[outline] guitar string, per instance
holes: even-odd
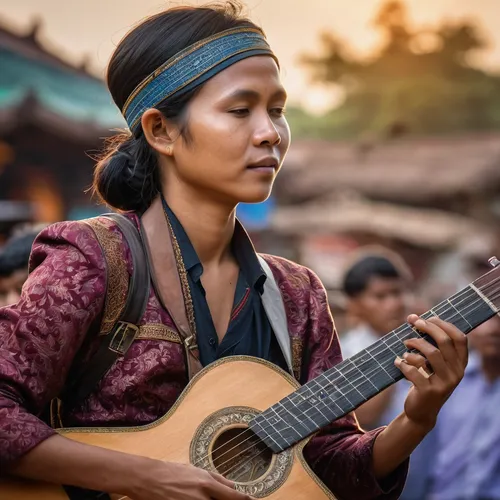
[[[373,370],[367,374],[362,374],[362,376],[355,379],[351,381],[347,380],[346,375],[348,375],[354,371],[359,369],[361,365],[357,366],[353,365],[353,369],[348,371],[343,375],[347,382],[348,383],[340,388],[344,389],[349,386],[352,386],[354,390],[358,390],[354,386],[355,383],[363,379],[368,379],[368,376],[374,373],[379,371],[379,368],[383,365],[379,363],[379,365]],[[217,451],[224,446],[233,441],[240,438],[247,432],[251,432],[251,435],[243,441],[239,443],[222,454],[221,456],[225,455],[231,451],[252,439],[255,434],[248,427],[247,429],[237,436],[236,436],[223,445],[219,447],[212,451],[212,453]],[[397,337],[397,333],[403,333],[401,332],[397,332],[400,328],[405,329],[407,328],[408,324],[407,324],[400,327],[392,332],[396,334],[396,342],[389,344],[385,344],[385,347],[381,343],[380,347],[387,348],[388,347],[391,351],[391,347],[398,345],[404,340],[408,340],[405,338],[401,339]],[[318,394],[322,391],[324,391],[325,387],[321,387],[321,385],[317,382],[315,383],[320,386],[319,392],[314,392],[310,389],[312,393],[312,397]],[[467,290],[463,290],[457,297],[458,298],[461,296],[466,295],[472,291],[474,291],[471,289]],[[471,306],[480,302],[484,305],[484,300],[480,298],[477,300],[475,300],[470,304]],[[201,462],[207,458],[208,458],[208,454],[197,461],[193,465],[197,466]],[[461,314],[457,311],[450,319],[461,316]],[[286,415],[286,408],[285,412],[281,414],[275,410],[278,416]],[[307,410],[300,413],[298,416],[307,414]],[[468,299],[465,299],[455,304],[458,305]],[[478,306],[470,312],[473,312],[479,309]],[[438,309],[440,306],[440,304],[432,309]],[[411,334],[415,331],[413,329],[407,334]],[[498,281],[500,281],[500,278],[493,282],[493,284]],[[248,448],[242,452],[241,453],[247,452]],[[449,310],[453,310],[454,306],[452,306]],[[272,424],[270,424],[266,427],[272,427]],[[332,382],[326,377],[330,384]],[[351,391],[345,391],[348,393],[352,391],[352,388]],[[265,427],[261,426],[264,431]],[[262,441],[259,439],[258,444]],[[292,428],[288,424],[287,427]],[[225,461],[221,466],[225,465]],[[499,289],[494,291],[500,291]],[[445,304],[445,301],[441,302]],[[418,351],[413,349],[412,351]],[[349,401],[347,397],[345,398]],[[315,407],[309,408],[311,409]]]
[[[364,378],[368,378],[364,375],[363,375],[360,377],[352,381],[346,380],[348,383],[348,385],[352,385],[358,381],[363,379]],[[239,446],[243,443],[250,440],[252,437],[252,435],[251,435],[244,441],[240,443],[234,447],[230,449],[222,455],[226,454],[233,450],[235,448]],[[388,346],[386,343],[386,347],[391,347],[398,344],[400,340],[404,340],[397,338],[399,339],[395,342],[397,343],[389,344]],[[245,431],[244,432],[234,438],[227,443],[235,439],[241,438]],[[368,375],[371,375],[373,372],[378,371],[378,368],[374,368],[376,369],[368,373]],[[452,316],[452,317],[456,317],[460,315],[461,314],[457,312],[457,313]],[[482,300],[477,300],[471,303],[471,305],[472,305]],[[275,409],[275,411],[278,415],[279,416],[283,416],[283,414],[281,414],[277,411]],[[353,364],[353,369],[356,370],[359,368]],[[347,376],[350,372],[351,374],[353,370],[349,370],[351,371],[346,372],[346,374]],[[318,393],[314,393],[310,388],[310,390],[313,395],[313,396]],[[317,392],[320,392],[325,389],[320,387],[320,390]],[[307,414],[307,410],[306,412],[302,412],[302,414]],[[269,424],[268,427],[272,427],[272,424]],[[204,457],[200,460],[203,460],[208,457]],[[462,301],[456,304],[459,305],[459,303],[464,302]],[[250,431],[250,429],[246,429],[246,431]],[[406,325],[402,328],[406,328],[407,325]],[[469,290],[465,292],[469,292],[472,290]],[[356,389],[353,385],[353,389],[355,389],[356,391]],[[318,385],[320,384],[316,382],[317,386]],[[347,393],[351,392],[352,390],[351,391],[347,391]],[[436,306],[436,310],[438,307],[440,306]],[[464,293],[460,294],[463,295],[464,295]],[[263,429],[264,430],[265,430],[264,426]],[[478,308],[474,309],[477,310],[477,309]],[[343,409],[341,408],[340,408],[341,410]],[[227,444],[228,443],[224,444],[227,445]],[[410,333],[412,332],[407,332]],[[286,426],[289,427],[291,426]]]
[[[253,449],[260,444],[264,444],[263,443],[259,438],[259,441],[255,444],[249,447],[238,454],[234,457],[232,458],[235,458]],[[230,473],[236,469],[237,470],[242,467],[246,464],[246,462],[242,462],[244,463],[237,464],[228,470],[224,472],[226,475]],[[486,288],[491,288],[492,285],[499,281],[500,281],[500,277],[499,279],[494,280],[483,288],[482,287],[482,291],[486,291]],[[250,438],[248,438],[226,452],[221,455],[222,456],[223,456],[233,449],[248,441],[253,437],[251,435]],[[265,451],[266,451],[266,447],[256,454],[254,454],[251,458],[251,459],[255,459],[256,458]],[[248,431],[251,429],[246,429],[245,431],[238,436],[237,436],[229,441],[228,442],[228,443],[235,439],[241,437],[244,432]],[[461,315],[457,310],[457,313],[453,315],[450,319],[450,320],[455,317],[457,316],[461,316]],[[484,303],[484,300],[476,300],[471,303],[471,306],[472,305],[480,301]],[[491,299],[494,300],[500,296],[500,295],[497,294],[496,296],[492,296]],[[470,291],[465,289],[461,295],[465,295],[465,294]],[[390,350],[390,347],[397,344],[398,342],[394,343],[396,344],[391,344],[387,346]],[[219,466],[221,467],[230,461],[231,460],[224,462]],[[441,306],[439,305],[434,308],[429,311],[431,312]],[[128,497],[124,496],[126,497],[121,497],[117,500],[124,500]],[[471,313],[480,308],[478,307],[477,307],[471,311]],[[393,331],[395,332],[397,338],[398,333],[397,331],[399,328]],[[236,477],[234,481],[236,482],[239,478],[241,474],[240,475]],[[353,371],[351,370],[346,373],[346,375],[347,375]],[[493,292],[497,292],[500,291],[500,289],[497,289]],[[360,377],[356,380],[360,380],[364,377]],[[404,325],[403,328],[407,328],[407,325]],[[459,305],[462,301],[456,304]],[[460,295],[456,297],[458,298]],[[220,446],[218,449],[222,447]],[[356,369],[356,367],[353,368]],[[453,304],[452,307],[453,309]]]
[[[382,364],[378,363],[380,365],[366,375],[364,374],[356,379],[349,381],[345,375],[348,375],[354,371],[354,370],[358,370],[360,365],[353,365],[353,369],[346,372],[346,374],[344,375],[340,374],[346,378],[347,384],[341,387],[344,389],[350,385],[353,386],[353,390],[357,390],[353,384],[365,378],[368,379],[368,376],[378,371]],[[223,445],[224,447],[229,443],[234,440],[242,437],[245,432],[251,432],[251,435],[246,439],[235,446],[224,452],[221,456],[225,455],[231,451],[252,439],[255,435],[248,427],[247,429],[237,436],[236,436]],[[389,344],[384,345],[390,349],[390,348],[396,345],[399,345],[402,341],[408,339],[399,339],[396,334],[397,339],[395,343]],[[474,290],[470,289],[471,290],[465,290],[458,295],[457,294],[457,299],[461,295],[465,295]],[[311,391],[313,395],[313,397],[318,394],[326,388],[320,386],[320,390],[316,392]],[[476,304],[480,301],[484,306],[484,300],[481,299],[473,301],[470,305]],[[195,466],[208,457],[208,455],[200,459],[194,464]],[[457,311],[450,319],[461,316],[460,312]],[[259,439],[258,443],[249,448],[244,450],[239,454],[244,453],[262,441]],[[407,329],[407,324],[406,324],[393,331],[393,333],[396,333],[399,328]],[[279,416],[282,416],[287,413],[280,414],[275,409],[275,413]],[[307,410],[300,413],[298,416],[307,414]],[[223,446],[219,446],[219,447],[215,449],[212,453],[213,453],[220,449]],[[500,280],[500,277],[492,282],[493,284]],[[479,309],[479,307],[477,307],[470,312],[473,312]],[[458,305],[466,300],[465,299],[457,303]],[[266,427],[273,427],[271,423]],[[409,333],[410,334],[414,332],[413,328]],[[500,291],[500,288],[495,290],[495,292]],[[440,305],[434,307],[436,309],[440,307]],[[220,466],[224,465],[228,462],[224,462]],[[333,382],[326,377],[329,382]],[[261,426],[264,431],[266,429],[262,426]],[[453,305],[450,309],[450,310],[454,308]],[[496,297],[492,297],[494,301]],[[288,424],[287,427],[292,428]],[[315,383],[319,386],[318,382]],[[385,347],[382,344],[381,347]],[[412,351],[416,351],[414,348]],[[348,393],[351,391],[345,391]],[[349,401],[347,397],[345,398]],[[339,409],[343,411],[342,408]],[[311,409],[315,407],[309,408]],[[280,433],[280,431],[277,432]],[[401,333],[403,332],[398,332]],[[338,391],[341,392],[343,391]],[[286,408],[285,411],[286,413]]]
[[[263,444],[263,441],[259,439],[257,443],[249,447],[238,454],[234,458],[241,455],[254,448],[260,444]],[[491,288],[494,284],[500,281],[500,278],[497,278],[483,287],[481,287],[481,291],[485,292],[487,288]],[[252,433],[253,435],[229,450],[220,456],[223,456],[233,449],[242,444],[249,441],[255,434]],[[233,471],[235,467],[240,468],[246,463],[244,461],[243,463],[237,464],[231,468],[227,471],[225,471],[225,474],[228,474]],[[496,293],[500,291],[500,287],[499,289],[495,289],[493,293],[497,295],[492,295],[490,299],[493,301],[500,297],[500,294]],[[459,294],[458,294],[456,298],[461,298],[459,297],[465,295],[474,289],[465,289]],[[397,338],[398,333],[403,333],[396,331],[401,328],[406,329],[408,324],[399,327],[391,333],[395,333]],[[225,445],[234,440],[241,437],[246,431],[251,431],[248,427],[244,432],[229,441]],[[251,460],[255,458],[265,451],[266,451],[266,447],[260,451],[255,455],[251,457]],[[484,300],[480,298],[479,300],[476,300],[471,303],[472,306],[478,302],[482,302],[484,304]],[[444,301],[441,302],[441,303],[431,309],[429,312],[431,312],[435,309],[439,308]],[[456,316],[460,316],[462,315],[458,312],[452,316],[450,320]],[[396,342],[396,343],[388,345],[389,349],[400,342]],[[124,500],[129,497],[125,496],[118,499],[119,500]],[[471,311],[471,313],[479,309],[481,307],[477,307]],[[220,446],[211,452],[213,453],[223,446]],[[231,460],[224,462],[219,466],[221,467]],[[457,303],[457,305],[461,304],[465,299]],[[347,376],[353,370],[346,372]],[[354,382],[363,378],[363,376],[355,380]],[[200,460],[202,461],[209,456],[208,455]],[[199,461],[192,465],[196,466]],[[239,476],[237,476],[236,480],[239,479]],[[373,371],[379,371],[377,367],[377,369]],[[452,306],[450,309],[453,309],[453,304]],[[372,370],[369,374],[373,373]],[[358,369],[355,366],[354,369]],[[348,384],[352,386],[352,383]],[[306,413],[305,411],[301,413]]]

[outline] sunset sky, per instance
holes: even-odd
[[[364,54],[374,47],[380,40],[369,24],[382,0],[246,0],[251,18],[263,27],[274,50],[280,58],[283,71],[283,79],[293,102],[302,104],[312,110],[322,110],[330,104],[334,95],[331,90],[311,87],[307,75],[297,62],[298,55],[305,51],[312,52],[318,48],[317,37],[319,31],[330,29],[348,41],[354,50]],[[130,27],[144,17],[157,12],[167,5],[180,5],[183,1],[169,2],[154,0],[0,0],[0,20],[20,29],[26,28],[35,14],[41,15],[44,22],[43,37],[73,60],[80,61],[85,54],[90,57],[96,70],[102,72],[115,45]],[[443,18],[455,19],[467,16],[477,20],[489,36],[490,50],[482,62],[490,67],[500,69],[500,0],[406,0],[411,16],[417,25],[425,24],[430,25]]]

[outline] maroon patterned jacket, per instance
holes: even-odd
[[[82,366],[98,345],[98,336],[87,333],[105,306],[114,314],[122,299],[123,282],[129,276],[110,276],[110,293],[105,305],[107,282],[106,264],[102,249],[112,234],[119,244],[108,248],[114,258],[125,260],[131,273],[130,252],[115,224],[108,219],[101,218],[101,233],[94,232],[92,222],[62,222],[46,228],[34,243],[30,264],[31,272],[18,303],[0,310],[0,465],[1,470],[56,432],[38,417],[49,401],[61,392],[71,365]],[[149,423],[167,413],[187,383],[185,360],[180,338],[168,313],[163,309],[152,287],[149,302],[142,318],[139,337],[123,358],[116,362],[93,393],[78,407],[62,413],[64,426],[131,426]],[[265,255],[283,295],[292,343],[294,372],[304,382],[341,361],[340,347],[327,302],[326,292],[316,275],[306,268],[282,258]],[[372,468],[372,446],[380,429],[367,433],[360,429],[354,417],[350,415],[335,422],[312,439],[303,452],[315,472],[339,498],[360,500],[397,499],[404,485],[408,463],[400,466],[381,486],[374,476]]]

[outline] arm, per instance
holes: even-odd
[[[0,466],[5,469],[30,450],[56,432],[38,418],[50,400],[60,393],[73,359],[91,323],[100,311],[105,293],[106,272],[100,248],[90,228],[83,228],[79,223],[60,223],[45,229],[34,242],[30,265],[33,270],[23,287],[21,298],[17,304],[0,310],[0,443]]]
[[[388,474],[399,464],[409,456],[426,435],[435,425],[439,411],[463,377],[467,363],[468,355],[466,336],[451,324],[436,318],[425,320],[411,314],[407,321],[434,339],[436,347],[422,338],[408,340],[404,342],[409,349],[417,349],[422,355],[415,353],[405,353],[404,359],[396,358],[395,363],[404,375],[413,385],[406,399],[403,412],[380,433],[375,442],[373,456],[374,471],[377,477],[383,477]],[[429,365],[432,370],[432,376],[424,375]]]
[[[394,500],[398,498],[403,488],[408,466],[407,460],[403,459],[386,474],[379,476],[374,468],[374,445],[383,429],[365,432],[360,429],[354,414],[350,414],[333,423],[315,436],[304,449],[304,456],[314,471],[335,495],[343,499],[370,500]],[[309,315],[309,323],[307,345],[304,355],[308,362],[304,369],[307,374],[305,380],[310,380],[338,363],[342,360],[338,338],[327,302],[326,292],[318,278],[311,272],[310,282]]]
[[[90,228],[83,228],[77,223],[61,223],[46,229],[35,242],[31,258],[33,270],[23,288],[22,297],[16,305],[0,310],[0,469],[13,475],[113,493],[125,494],[136,500],[159,500],[164,498],[194,500],[250,500],[247,496],[232,490],[232,483],[220,477],[190,466],[163,462],[77,443],[59,435],[37,417],[49,401],[60,392],[72,361],[81,344],[90,325],[103,306],[106,275],[104,260],[99,246]]]

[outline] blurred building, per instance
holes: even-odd
[[[434,138],[399,138],[376,143],[334,142],[299,140],[293,143],[274,190],[278,206],[270,218],[265,234],[274,236],[263,240],[271,250],[298,260],[318,272],[334,297],[349,252],[361,245],[378,244],[398,251],[409,263],[417,279],[425,286],[426,280],[432,279],[431,299],[455,292],[461,265],[459,253],[471,241],[487,252],[497,247],[500,216],[500,133]]]
[[[30,218],[36,221],[54,221],[66,218],[81,218],[100,212],[99,207],[92,205],[84,191],[91,183],[94,162],[91,158],[102,146],[102,138],[110,134],[110,129],[124,126],[122,120],[103,82],[88,72],[84,63],[74,64],[63,58],[56,50],[48,49],[46,43],[41,42],[40,24],[36,21],[28,33],[18,33],[4,26],[0,26],[0,198],[6,213],[12,214],[14,224],[18,218],[27,219],[26,209],[30,209]],[[0,225],[0,231],[5,231],[9,224],[5,219]]]

